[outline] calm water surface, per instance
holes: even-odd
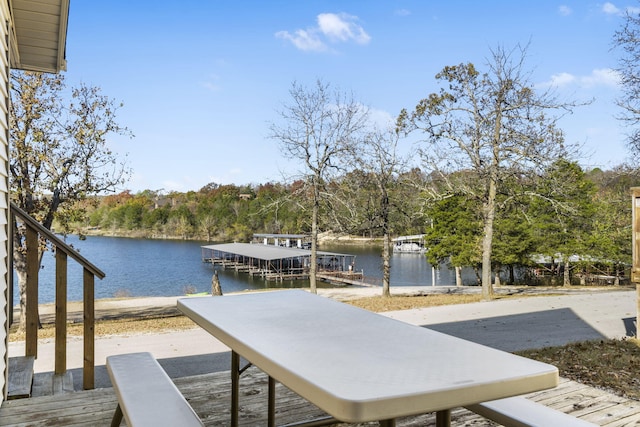
[[[104,272],[107,276],[102,280],[96,279],[95,294],[98,299],[120,296],[170,296],[183,295],[188,292],[210,292],[214,266],[201,262],[201,246],[209,243],[197,241],[155,240],[89,236],[86,240],[79,240],[77,236],[68,236],[66,242],[80,250],[81,254]],[[391,262],[391,286],[432,286],[432,269],[422,254],[393,254]],[[343,245],[322,245],[322,250],[356,255],[356,271],[363,271],[369,283],[381,284],[382,270],[379,247]],[[308,281],[287,281],[283,283],[269,281],[228,270],[218,270],[223,292],[228,292],[269,287],[308,287]],[[40,280],[40,303],[54,302],[55,260],[51,252],[44,254]],[[73,301],[82,300],[82,269],[69,258],[69,282],[68,299]],[[455,283],[453,272],[444,267],[436,271],[436,285],[450,285]],[[465,282],[470,281],[474,279],[465,277]]]

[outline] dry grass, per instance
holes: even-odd
[[[560,347],[551,347],[538,350],[528,350],[517,353],[521,355],[555,365],[559,369],[561,376],[592,386],[602,388],[624,397],[640,400],[640,341],[633,339],[624,339],[622,340],[611,340],[591,341],[571,344]]]
[[[457,304],[462,304],[482,301],[481,295],[477,294],[462,294],[458,295],[436,294],[423,296],[394,296],[387,298],[379,296],[373,297],[356,299],[345,301],[347,303],[374,312],[381,312],[412,309]]]
[[[197,325],[187,317],[181,316],[175,316],[171,317],[167,317],[140,319],[131,319],[96,321],[95,328],[95,337],[114,335],[126,335],[144,333],[160,333],[175,330],[180,330],[197,327]],[[45,324],[38,332],[39,339],[53,339],[55,336],[55,330],[53,324]],[[76,336],[81,337],[83,334],[83,325],[78,323],[69,323],[67,329],[67,334],[69,337]],[[9,337],[11,341],[25,341],[24,333],[16,330],[12,327]]]
[[[607,340],[570,344],[566,346],[524,351],[518,354],[555,365],[559,368],[561,376],[589,385],[609,390],[621,396],[640,400],[640,341],[631,339],[625,340]],[[361,308],[376,312],[380,312],[446,305],[477,302],[481,300],[481,295],[465,294],[448,295],[443,295],[375,297],[350,300],[345,302]],[[191,320],[183,316],[162,317],[96,321],[95,336],[124,335],[140,333],[159,333],[197,327]],[[54,325],[43,325],[39,332],[40,339],[54,339]],[[82,336],[82,324],[69,324],[68,336]],[[14,331],[10,335],[10,341],[24,341],[24,335]],[[498,298],[508,298],[511,296],[498,296]]]

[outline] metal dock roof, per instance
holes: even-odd
[[[246,257],[270,261],[272,260],[303,257],[310,257],[311,251],[307,249],[303,249],[260,244],[240,243],[224,243],[226,244],[203,245],[202,248],[207,249],[235,254]],[[355,257],[354,255],[348,254],[343,254],[321,251],[317,251],[318,256],[332,256]]]

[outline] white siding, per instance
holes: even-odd
[[[2,0],[0,4],[0,325],[4,325],[0,329],[0,404],[6,399],[7,383],[8,344],[7,339],[8,330],[9,290],[9,243],[8,239],[9,215],[8,208],[9,204],[8,183],[8,160],[9,156],[8,137],[8,117],[9,57],[9,26],[10,18],[8,0]]]

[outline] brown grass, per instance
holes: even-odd
[[[464,294],[456,295],[434,294],[423,296],[394,296],[387,298],[379,296],[373,297],[356,299],[345,301],[347,303],[374,312],[381,312],[422,308],[446,305],[469,303],[478,302],[482,300],[481,294]]]
[[[517,353],[523,356],[549,363],[558,367],[561,376],[592,386],[605,389],[624,397],[640,400],[640,342],[636,339],[625,339],[621,340],[606,340],[581,342],[558,347],[551,347],[538,350],[528,350]]]
[[[144,333],[160,333],[175,330],[180,330],[197,327],[197,325],[187,317],[181,316],[173,316],[171,317],[166,317],[142,319],[134,319],[110,320],[96,321],[95,328],[95,337],[114,335],[126,335]],[[38,332],[39,339],[53,339],[55,336],[55,327],[51,324],[45,324]],[[83,334],[83,325],[78,323],[69,323],[67,329],[67,335],[70,337],[76,336],[80,338]],[[24,341],[25,337],[24,333],[18,331],[12,327],[9,337],[11,341]]]

